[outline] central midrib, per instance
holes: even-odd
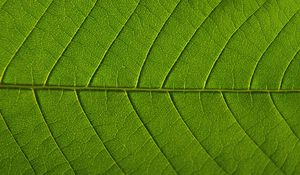
[[[254,92],[268,93],[273,92],[271,93],[299,92],[300,94],[300,89],[221,89],[205,88],[207,89],[199,88],[144,88],[138,87],[140,88],[130,87],[111,87],[89,86],[72,86],[50,85],[41,85],[11,84],[0,84],[0,88],[3,89],[26,89],[47,90],[51,89],[56,90],[79,90],[110,91],[126,91],[157,92],[242,92]]]

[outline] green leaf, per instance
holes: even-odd
[[[52,0],[0,0],[0,174],[263,174],[300,174],[300,78],[300,0],[124,0],[120,1],[106,0],[72,0],[68,1]]]

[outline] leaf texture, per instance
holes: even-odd
[[[300,5],[300,0],[124,0],[120,1],[104,0],[72,0],[68,1],[50,0],[0,0],[0,174],[300,174],[300,121],[299,117],[300,103]]]

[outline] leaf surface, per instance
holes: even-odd
[[[133,0],[116,1],[104,0],[77,1],[42,0],[0,0],[0,174],[300,174],[300,122],[299,118],[300,100],[300,0],[295,0]]]

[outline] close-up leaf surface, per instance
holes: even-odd
[[[256,174],[300,174],[300,0],[0,0],[0,174],[154,174]]]

